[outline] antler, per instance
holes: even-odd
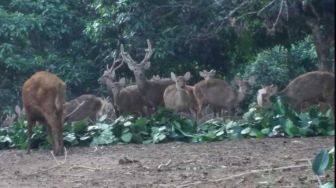
[[[120,49],[121,53],[120,51],[120,55],[121,55],[123,60],[127,62],[127,63],[136,64],[136,63],[129,54],[130,53],[125,52],[124,49],[123,44],[121,44]]]
[[[109,68],[107,64],[106,67],[106,68],[108,72],[113,72],[120,68],[123,64],[124,63],[123,59],[119,58],[117,60],[115,57],[111,67]],[[121,62],[117,67],[116,64],[120,62],[121,60]]]
[[[149,39],[147,39],[147,44],[148,48],[145,50],[146,52],[144,59],[142,60],[140,64],[142,64],[148,61],[149,61],[149,60],[151,57],[153,53],[152,47]]]

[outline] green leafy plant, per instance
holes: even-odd
[[[334,161],[335,160],[334,158],[335,150],[333,146],[333,148],[328,150],[326,149],[322,149],[315,157],[312,164],[312,169],[314,173],[318,178],[320,186],[320,188],[333,188],[335,183],[330,181],[324,184],[323,185],[321,181],[318,177],[324,174],[333,167]]]
[[[101,116],[93,125],[89,125],[87,120],[65,124],[63,134],[65,144],[71,146],[82,145],[80,146],[93,145],[106,145],[120,143],[135,143],[139,144],[154,143],[160,143],[172,141],[199,142],[207,142],[218,141],[226,139],[253,138],[276,137],[298,137],[321,136],[329,136],[335,134],[334,125],[334,119],[331,109],[324,113],[320,112],[318,106],[312,106],[307,112],[296,112],[280,97],[272,99],[274,108],[267,110],[252,106],[240,119],[223,121],[219,119],[211,119],[205,122],[199,124],[195,121],[178,115],[170,111],[161,108],[157,113],[147,117],[135,117],[127,115],[121,116],[114,120],[108,119],[106,115]],[[27,147],[26,139],[27,126],[24,118],[20,118],[14,125],[9,127],[0,129],[0,149],[7,148],[17,148],[22,149]],[[45,126],[36,126],[33,130],[33,148],[37,147],[50,148],[51,142],[46,133]]]

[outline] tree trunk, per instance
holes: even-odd
[[[330,50],[332,46],[331,45],[332,41],[327,41],[328,37],[323,36],[322,31],[321,33],[319,21],[315,20],[307,20],[307,24],[311,29],[313,36],[314,42],[316,49],[318,59],[319,69],[319,70],[324,71],[332,71],[332,64],[329,60]]]

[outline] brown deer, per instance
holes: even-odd
[[[199,72],[200,76],[204,78],[204,80],[206,80],[215,79],[216,71],[217,70],[212,69],[209,71],[204,70]]]
[[[104,102],[101,98],[94,95],[88,94],[84,94],[74,99],[69,101],[64,104],[63,119],[63,121],[68,123],[82,120],[88,117],[90,121],[94,122],[98,117],[99,114],[102,110],[104,106]]]
[[[233,115],[233,110],[239,110],[238,108],[240,104],[244,99],[250,85],[248,81],[235,80],[238,86],[238,91],[229,85],[226,81],[218,79],[211,79],[203,80],[194,85],[194,94],[198,104],[198,117],[202,116],[201,111],[208,105],[209,105],[218,111],[227,110],[229,115]]]
[[[146,76],[145,75],[145,70],[150,68],[150,59],[153,53],[153,51],[151,47],[151,44],[149,40],[147,40],[148,50],[147,48],[146,53],[144,59],[139,63],[135,62],[128,53],[124,51],[123,45],[121,45],[121,55],[123,59],[127,64],[129,68],[134,74],[136,81],[137,87],[138,85],[139,90],[147,104],[155,111],[159,105],[164,105],[163,94],[166,88],[175,82],[170,79],[151,80],[147,80]]]
[[[115,81],[115,74],[112,75],[111,73],[114,72],[123,65],[123,61],[117,66],[114,65],[122,60],[118,59],[113,62],[112,68],[107,68],[107,70],[103,72],[105,73],[98,79],[98,83],[105,84],[110,95],[113,100],[112,101],[116,115],[118,116],[122,113],[127,113],[135,115],[139,115],[141,116],[147,114],[146,109],[146,104],[143,99],[137,86],[136,85],[126,86],[126,82],[125,78],[120,79],[119,82]]]
[[[301,75],[297,77],[288,84],[285,89],[279,92],[277,86],[264,86],[260,91],[258,105],[265,108],[269,108],[271,105],[269,98],[274,95],[285,96],[292,107],[297,110],[303,110],[306,105],[311,105],[320,103],[327,103],[334,111],[334,96],[335,98],[334,88],[335,78],[333,73],[321,71],[313,71]]]
[[[199,75],[204,78],[205,82],[209,82],[209,80],[214,79],[215,79],[216,71],[213,69],[209,70],[211,71],[204,70],[199,72]],[[219,118],[222,114],[222,110],[223,111],[220,107],[216,106],[210,106],[210,108],[211,108],[213,112],[213,116],[216,117],[218,116]]]
[[[17,105],[16,105],[14,109],[15,113],[11,114],[6,114],[6,116],[2,123],[1,122],[0,127],[8,127],[12,125],[19,119],[24,115],[25,115],[25,111],[22,109]]]
[[[186,85],[186,83],[190,78],[191,76],[189,72],[185,73],[185,75],[183,76],[176,76],[172,71],[171,74],[171,79],[176,83],[167,87],[164,92],[164,99],[165,107],[168,109],[173,110],[176,112],[187,112],[191,115],[195,115],[197,119],[197,103],[193,93],[193,87],[191,86]]]
[[[62,119],[63,109],[63,105],[65,101],[66,85],[62,80],[55,75],[51,73],[44,71],[40,71],[31,76],[24,84],[22,90],[22,94],[23,104],[27,115],[28,125],[28,144],[27,153],[30,153],[31,145],[32,127],[35,125],[36,121],[47,125],[47,129],[49,133],[52,137],[53,143],[53,151],[55,155],[63,155],[64,152],[63,147],[63,124]]]

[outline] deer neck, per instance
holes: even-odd
[[[243,101],[246,95],[246,92],[242,91],[239,87],[239,90],[237,92],[237,102],[239,103]]]
[[[120,89],[118,89],[114,87],[112,87],[112,82],[113,84],[112,80],[106,80],[106,84],[109,94],[111,97],[112,104],[115,106],[118,100],[120,92]]]
[[[176,100],[178,104],[182,104],[186,102],[185,100],[188,99],[187,92],[187,90],[181,88],[177,88],[176,86]]]
[[[107,89],[110,94],[111,94],[112,90],[113,90],[112,83],[113,83],[112,80],[105,80],[105,84]]]
[[[146,78],[142,79],[140,78],[136,78],[136,83],[140,91],[145,91],[147,87],[148,83],[148,80]]]

